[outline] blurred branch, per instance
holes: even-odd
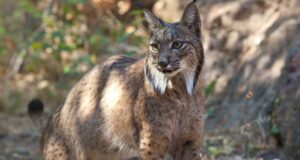
[[[43,16],[47,16],[51,14],[52,13],[52,9],[54,4],[54,0],[47,0],[47,4],[43,11]]]
[[[16,53],[14,54],[10,60],[7,71],[5,76],[5,80],[9,80],[11,78],[17,73],[18,73],[24,61],[24,58],[28,55],[29,51],[28,50],[28,46],[35,40],[38,35],[43,29],[43,24],[44,23],[40,24],[38,28],[34,31],[33,32],[30,37],[29,37],[25,40],[24,41],[23,45],[17,49]],[[55,1],[56,0],[47,0],[46,5],[43,11],[43,17],[49,16],[52,12],[53,5]]]

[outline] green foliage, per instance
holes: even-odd
[[[257,156],[257,153],[261,150],[258,146],[254,145],[250,142],[244,144],[245,149],[245,153],[248,158],[251,158],[255,156],[256,154]]]
[[[279,128],[275,125],[273,125],[270,130],[270,135],[277,135],[279,132]]]
[[[212,81],[205,89],[205,93],[206,97],[207,97],[212,94],[214,93],[216,85],[217,85],[218,80],[216,79]]]
[[[276,107],[278,107],[280,105],[281,101],[282,100],[278,97],[277,96],[273,102],[273,106]]]
[[[208,147],[209,154],[215,157],[216,157],[223,153],[222,149],[217,147],[211,146],[212,147]]]
[[[74,4],[82,3],[86,3],[88,1],[86,0],[68,0],[67,3]]]
[[[8,20],[10,26],[8,30],[2,25],[0,25],[0,40],[5,42],[5,38],[10,37],[16,46],[13,51],[17,52],[21,48],[25,48],[30,53],[23,71],[37,72],[42,69],[46,69],[47,64],[55,63],[61,68],[58,74],[69,74],[74,75],[82,72],[77,69],[81,64],[86,65],[88,68],[97,62],[90,59],[95,56],[99,57],[99,54],[108,55],[117,53],[132,56],[136,54],[138,50],[133,50],[128,47],[124,49],[116,48],[116,44],[124,44],[123,46],[129,46],[140,47],[144,42],[142,36],[136,34],[137,29],[141,27],[142,17],[142,13],[139,9],[128,14],[131,18],[130,22],[127,18],[122,22],[112,14],[104,15],[102,19],[97,20],[99,27],[89,27],[88,16],[75,7],[79,4],[85,5],[87,0],[76,0],[62,1],[57,11],[42,15],[44,8],[40,8],[29,0],[16,1],[17,5],[12,8],[12,14],[7,16],[5,12],[1,12],[0,24],[4,23],[3,17]],[[2,57],[7,54],[9,48],[4,44],[0,44],[0,56]],[[28,15],[29,19],[34,23],[28,26],[23,27],[22,21],[26,21],[27,19],[24,14]],[[0,4],[9,5],[6,1],[0,0]],[[22,37],[18,36],[21,32],[27,33]],[[133,28],[132,31],[125,30],[129,27]]]
[[[134,56],[141,51],[141,47],[145,44],[142,28],[142,11],[138,10],[132,11],[122,19],[115,15],[109,12],[96,16],[94,14],[99,14],[96,10],[85,12],[82,8],[89,5],[90,1],[83,0],[54,1],[50,6],[46,0],[37,1],[27,0],[9,0],[11,1],[0,0],[0,6],[5,9],[0,11],[0,75],[5,75],[10,67],[9,64],[15,57],[19,57],[23,60],[19,71],[20,79],[29,74],[33,74],[37,79],[48,81],[54,80],[56,83],[51,83],[44,88],[39,88],[37,83],[29,89],[34,87],[39,91],[38,95],[44,95],[51,99],[57,98],[59,94],[69,90],[73,83],[85,73],[101,59],[116,54],[123,54],[129,56]],[[11,101],[14,105],[6,105],[15,108],[12,106],[25,106],[19,103],[25,99],[20,99],[18,95],[11,96],[14,91],[6,94],[0,93],[0,97],[7,101]],[[8,87],[7,91],[14,90],[19,87]],[[16,93],[23,92],[16,89]],[[4,76],[0,76],[1,81]]]
[[[278,135],[280,131],[278,127],[277,122],[276,123],[277,117],[279,115],[275,114],[278,112],[273,111],[271,114],[271,124],[272,126],[269,131],[270,136],[274,136]],[[281,103],[281,99],[278,97],[276,97],[273,101],[273,106],[271,106],[275,109],[274,110],[278,107],[279,107],[280,103]]]
[[[208,108],[205,113],[205,117],[206,119],[212,116],[214,112],[215,109],[211,108]]]

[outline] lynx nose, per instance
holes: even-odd
[[[158,60],[158,64],[161,69],[165,69],[169,63],[168,58],[168,56],[166,55],[160,55]]]
[[[160,67],[161,68],[163,69],[167,67],[168,63],[167,61],[159,61],[158,64]]]

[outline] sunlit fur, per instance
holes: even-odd
[[[159,43],[159,50],[148,51],[144,59],[138,60],[123,56],[114,56],[96,66],[79,81],[70,91],[64,103],[55,110],[46,123],[36,123],[43,131],[41,143],[42,159],[47,160],[126,160],[130,158],[137,158],[143,160],[162,160],[166,159],[183,160],[200,160],[200,150],[204,127],[204,92],[201,72],[204,58],[202,46],[200,39],[200,20],[195,3],[190,3],[186,8],[179,23],[166,23],[160,20],[147,10],[145,16],[149,26],[150,38],[149,43]],[[44,122],[45,118],[42,107],[42,103],[35,99],[29,106],[29,116],[36,122]],[[169,49],[174,41],[184,41],[185,45],[178,45],[177,49]],[[159,60],[168,60],[168,63],[158,63]]]

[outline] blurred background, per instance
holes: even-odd
[[[206,62],[205,66],[206,120],[206,128],[202,151],[203,160],[240,160],[244,159],[263,160],[300,160],[300,154],[300,0],[198,0],[197,4],[202,20],[202,39],[205,50]],[[153,11],[156,15],[169,22],[179,21],[184,7],[191,1],[175,0],[44,0],[0,0],[0,160],[35,160],[40,159],[39,148],[40,135],[26,115],[27,104],[33,97],[39,97],[45,102],[48,113],[62,103],[70,88],[93,66],[104,61],[107,57],[118,54],[139,58],[144,56],[147,49],[148,34],[144,24],[142,10],[135,6],[135,1]]]

